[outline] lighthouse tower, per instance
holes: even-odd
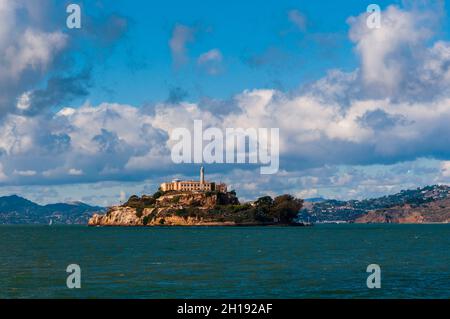
[[[203,185],[204,185],[205,181],[204,176],[204,168],[205,167],[201,166],[200,171],[200,184]]]

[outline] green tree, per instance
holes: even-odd
[[[157,198],[161,197],[164,193],[160,187],[157,192],[154,193],[152,197],[156,200]]]
[[[299,212],[303,206],[303,200],[295,198],[291,195],[286,194],[276,197],[273,202],[273,206],[271,208],[271,215],[274,216],[284,223],[289,223],[293,221],[297,216]]]
[[[273,204],[273,199],[269,196],[264,196],[259,198],[255,201],[256,206],[272,206]]]

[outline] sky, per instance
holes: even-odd
[[[141,0],[53,1],[0,0],[0,195],[17,194],[38,202],[80,201],[105,206],[116,204],[131,196],[153,193],[161,182],[177,178],[197,178],[200,164],[175,164],[171,159],[171,133],[176,127],[192,128],[194,120],[202,120],[205,127],[280,128],[280,167],[277,174],[263,176],[255,165],[205,164],[206,179],[227,182],[244,201],[261,196],[289,193],[302,198],[319,197],[349,199],[375,197],[425,185],[450,183],[450,39],[446,1],[252,1],[145,1]],[[72,3],[81,5],[81,29],[68,29],[66,7]],[[381,7],[379,28],[368,28],[367,6],[373,2]]]

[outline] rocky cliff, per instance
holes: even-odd
[[[180,214],[176,211],[174,211],[169,208],[146,208],[142,211],[142,215],[139,216],[137,209],[128,207],[114,206],[104,215],[95,214],[89,221],[89,226],[173,226],[189,226],[202,225],[206,226],[211,225],[234,225],[235,223],[231,221],[220,221],[209,218],[203,214],[189,216]]]
[[[418,205],[413,205],[407,204],[399,206],[371,211],[355,220],[356,223],[450,223],[450,199],[444,199]]]

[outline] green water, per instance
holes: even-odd
[[[0,226],[0,298],[450,298],[450,225],[318,225],[309,228],[295,227],[261,227],[235,228],[231,227],[187,228],[91,228],[79,226]],[[67,289],[66,284],[66,266],[74,263],[81,266],[81,289]],[[370,264],[379,264],[381,268],[382,289],[368,289],[366,267]]]

